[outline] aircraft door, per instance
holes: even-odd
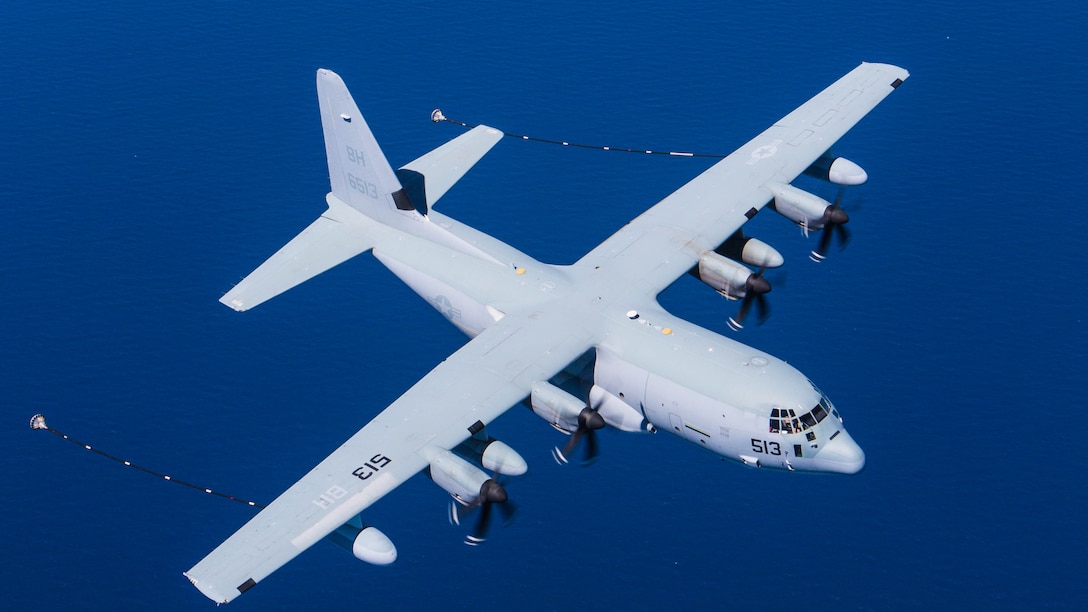
[[[683,435],[683,422],[682,418],[678,415],[670,412],[669,415],[670,426],[672,432],[678,435]]]

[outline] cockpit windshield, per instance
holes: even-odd
[[[811,410],[798,416],[793,409],[773,408],[770,416],[769,433],[799,433],[814,427],[825,419],[828,415],[833,413],[839,418],[837,413],[825,396],[821,396],[819,403]]]

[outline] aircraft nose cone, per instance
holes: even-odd
[[[835,438],[824,445],[816,456],[824,470],[848,474],[854,474],[860,472],[865,466],[865,455],[863,451],[846,431],[842,430]]]

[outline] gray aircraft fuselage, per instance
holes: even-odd
[[[609,425],[631,432],[666,430],[704,449],[751,466],[804,471],[858,473],[865,465],[864,451],[853,440],[830,401],[797,369],[769,354],[680,319],[659,308],[631,310],[624,284],[605,274],[594,275],[588,268],[596,265],[589,256],[570,267],[545,264],[492,237],[432,210],[427,219],[464,243],[443,246],[405,233],[400,240],[382,241],[373,254],[399,278],[471,338],[507,315],[548,316],[565,308],[596,311],[605,339],[598,345],[590,367],[570,370],[579,377],[578,384],[565,383],[564,388],[589,389],[586,404],[602,413]],[[648,303],[645,295],[629,302]],[[492,261],[483,261],[476,253],[482,253]]]

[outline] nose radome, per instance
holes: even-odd
[[[829,471],[851,474],[859,473],[865,466],[865,453],[845,430],[841,430],[839,434],[832,440],[825,444],[816,457],[824,468]]]

